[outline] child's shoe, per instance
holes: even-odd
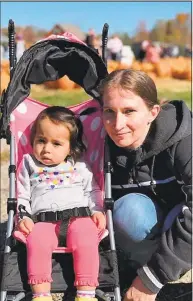
[[[39,297],[34,297],[33,296],[32,301],[53,301],[52,296],[37,296]]]
[[[75,301],[98,301],[98,299],[93,297],[75,297]]]

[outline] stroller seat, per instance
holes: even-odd
[[[98,102],[91,100],[81,104],[70,107],[70,109],[78,115],[79,114],[88,108],[95,108],[97,111],[90,116],[83,115],[79,117],[82,121],[84,130],[84,142],[87,146],[87,151],[85,155],[85,159],[91,167],[98,183],[101,189],[101,201],[104,197],[103,192],[104,187],[103,180],[103,164],[101,164],[101,160],[103,163],[103,156],[104,142],[105,132],[102,124]],[[28,98],[23,101],[24,102],[19,105],[10,116],[11,124],[10,122],[11,131],[15,138],[16,149],[16,153],[17,171],[19,170],[19,165],[21,161],[22,157],[25,153],[31,153],[32,149],[31,148],[29,134],[30,136],[30,130],[36,117],[44,108],[49,106]],[[26,237],[21,231],[15,230],[13,234],[14,238],[19,241],[25,244],[26,242]],[[57,247],[54,251],[54,253],[67,253],[71,252],[71,249],[66,247]],[[99,232],[99,242],[108,235],[108,230],[106,229]],[[90,131],[96,134],[99,130],[100,135],[95,135],[95,139],[86,139],[87,136],[90,136]]]
[[[88,108],[90,108],[97,110],[90,115],[83,115],[80,117],[82,120],[84,132],[84,142],[87,146],[87,151],[85,154],[85,159],[89,164],[95,176],[97,175],[96,180],[101,190],[101,201],[104,197],[104,178],[103,174],[104,160],[104,144],[105,132],[102,124],[100,107],[97,101],[93,100],[89,100],[81,104],[70,107],[76,114],[79,114]],[[12,113],[10,117],[10,128],[11,132],[14,137],[15,147],[15,157],[17,164],[17,173],[23,154],[32,152],[29,136],[32,125],[36,117],[47,105],[41,103],[27,97]],[[29,291],[29,287],[27,283],[26,264],[26,258],[22,265],[22,261],[26,255],[26,251],[23,245],[26,241],[26,237],[16,230],[13,233],[13,237],[20,242],[22,242],[22,245],[18,244],[6,259],[6,267],[4,277],[3,285],[7,290],[21,291],[24,289]],[[62,274],[63,273],[61,269],[65,269],[66,266],[72,269],[72,258],[62,258],[60,253],[71,253],[71,249],[66,247],[57,247],[53,253],[53,277],[52,292],[58,292],[62,289],[65,290],[69,284],[65,283]],[[110,254],[109,250],[102,250],[100,253],[101,266],[99,279],[101,278],[100,284],[103,287],[113,286],[113,265],[112,260],[109,256]],[[108,236],[108,231],[107,229],[99,233],[99,242]],[[71,270],[66,277],[65,281],[69,282],[72,286],[73,273]],[[94,135],[90,135],[90,130],[91,130]],[[20,275],[18,275],[18,270],[20,270]],[[59,255],[56,258],[54,254]],[[10,282],[10,274],[12,279]]]

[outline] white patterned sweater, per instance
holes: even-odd
[[[92,214],[97,211],[103,211],[102,204],[102,193],[96,182],[92,173],[86,163],[82,160],[80,160],[74,164],[71,161],[63,162],[56,166],[46,166],[36,160],[34,156],[29,154],[25,154],[20,166],[17,179],[17,190],[18,206],[22,204],[27,212],[32,215],[47,211],[62,211],[66,209],[78,207],[89,207]]]

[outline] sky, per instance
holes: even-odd
[[[133,35],[140,21],[145,21],[148,31],[155,25],[156,21],[161,19],[163,20],[174,19],[177,13],[191,13],[191,2],[160,2],[90,2],[29,2],[13,2],[1,2],[1,27],[7,27],[9,18],[13,20],[16,26],[25,26],[30,25],[49,30],[57,23],[72,24],[79,26],[83,32],[87,32],[89,28],[94,28],[97,34],[101,33],[103,25],[107,22],[109,25],[109,34],[116,32],[126,32],[130,35]]]

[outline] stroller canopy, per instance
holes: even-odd
[[[9,117],[12,112],[30,93],[30,84],[41,84],[47,81],[54,81],[66,75],[73,81],[82,87],[90,95],[95,99],[99,101],[99,96],[98,87],[102,79],[108,74],[107,69],[102,59],[95,50],[91,49],[84,43],[78,39],[73,34],[65,33],[62,35],[52,35],[45,39],[38,42],[30,48],[26,50],[16,65],[12,78],[4,95],[2,100],[3,106],[3,114],[0,121],[0,132],[6,132],[9,122]]]

